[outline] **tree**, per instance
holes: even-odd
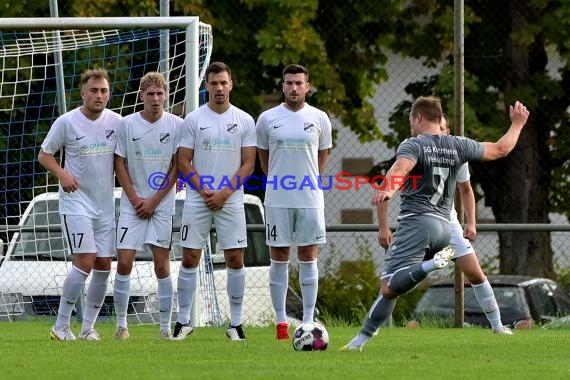
[[[389,50],[421,59],[426,66],[442,68],[438,75],[421,79],[409,85],[407,91],[412,97],[434,93],[442,98],[449,114],[453,111],[453,1],[417,0],[327,0],[210,0],[173,0],[171,15],[196,15],[213,26],[215,38],[213,60],[228,61],[234,72],[235,87],[232,102],[256,116],[261,112],[266,96],[280,94],[279,88],[282,66],[294,62],[306,64],[312,72],[311,80],[314,90],[310,102],[329,112],[354,131],[363,142],[382,139],[394,146],[409,134],[409,125],[404,113],[411,105],[405,101],[395,110],[389,122],[394,134],[383,135],[373,113],[377,85],[388,77],[384,68]],[[515,151],[508,158],[495,162],[472,165],[474,180],[481,184],[487,202],[492,208],[497,222],[547,223],[549,212],[570,212],[569,152],[568,116],[570,69],[564,63],[552,68],[557,56],[561,62],[568,62],[570,41],[570,3],[557,0],[506,0],[502,2],[479,0],[468,2],[465,12],[466,58],[465,124],[468,136],[481,140],[494,140],[503,133],[508,124],[507,105],[518,98],[531,107],[532,116]],[[553,276],[553,265],[549,234],[544,232],[528,233],[501,232],[501,272],[506,273],[522,273]],[[70,0],[60,4],[60,16],[108,16],[111,8],[114,16],[158,16],[158,0],[102,0],[96,3]],[[3,17],[49,16],[48,3],[8,0],[10,4],[1,11]]]
[[[559,57],[562,62],[568,61],[569,31],[564,27],[569,21],[570,6],[567,2],[530,0],[497,2],[482,0],[469,3],[466,9],[465,67],[466,75],[465,106],[465,122],[467,135],[482,141],[494,140],[503,133],[508,125],[508,105],[519,99],[530,107],[531,116],[516,148],[507,158],[493,162],[472,163],[473,178],[484,190],[486,203],[491,206],[497,223],[549,223],[549,212],[563,212],[568,215],[568,141],[570,134],[564,132],[568,123],[569,87],[570,69],[561,63],[554,74],[551,64]],[[410,85],[406,91],[414,96],[436,93],[447,104],[447,111],[453,113],[452,69],[453,59],[452,48],[453,2],[413,1],[402,20],[400,32],[404,36],[394,48],[403,53],[421,58],[426,65],[445,62],[440,75],[424,79]],[[554,273],[553,255],[549,232],[500,232],[500,272],[553,277]],[[407,121],[402,120],[402,111],[409,109],[409,103],[402,103],[391,119],[395,134],[389,141],[399,141],[408,130]],[[432,18],[426,23],[428,14]]]

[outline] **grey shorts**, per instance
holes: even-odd
[[[400,220],[392,242],[388,249],[385,259],[385,268],[381,275],[382,278],[391,276],[395,271],[423,261],[431,258],[434,254],[450,244],[450,229],[449,222],[442,218],[426,214],[422,215],[412,215]]]

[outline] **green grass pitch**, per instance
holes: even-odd
[[[493,334],[487,329],[385,328],[365,346],[363,352],[337,352],[338,348],[348,342],[359,329],[355,327],[327,327],[331,338],[328,350],[321,352],[295,352],[289,341],[275,341],[273,327],[246,327],[247,342],[231,342],[225,336],[225,328],[199,328],[185,341],[159,341],[157,325],[129,326],[131,339],[124,341],[113,341],[114,322],[98,323],[96,327],[104,339],[99,342],[74,341],[69,343],[49,340],[50,321],[0,322],[0,379],[139,379],[340,379],[344,380],[359,379],[410,379],[414,380],[435,379],[570,379],[570,330],[540,330],[516,331],[513,336],[501,336]],[[79,326],[75,323],[72,330],[78,335]]]

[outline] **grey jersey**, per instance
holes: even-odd
[[[432,214],[449,220],[451,207],[455,191],[457,173],[463,164],[471,160],[481,159],[483,154],[483,144],[467,138],[447,135],[420,135],[409,139],[401,143],[397,151],[397,158],[407,158],[417,162],[405,181],[401,194],[401,205],[399,219],[415,214]]]

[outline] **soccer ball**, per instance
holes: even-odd
[[[294,331],[292,341],[293,348],[297,351],[311,351],[326,350],[329,342],[329,336],[327,330],[322,324],[315,322],[306,322],[298,326]]]

